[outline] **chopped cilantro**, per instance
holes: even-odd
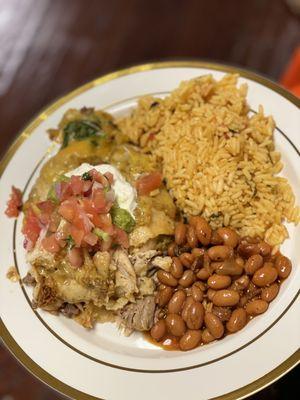
[[[82,174],[81,179],[86,181],[88,180],[92,180],[92,178],[90,174],[88,173],[90,172],[86,172]]]
[[[69,250],[73,248],[75,246],[75,242],[71,235],[69,235],[66,239],[67,247]]]
[[[82,120],[77,120],[69,122],[64,128],[63,131],[63,139],[62,148],[66,147],[72,141],[77,141],[84,140],[88,138],[101,137],[105,137],[106,135],[102,130],[100,121]]]

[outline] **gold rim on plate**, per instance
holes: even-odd
[[[110,73],[85,84],[59,99],[49,106],[32,121],[15,140],[6,153],[0,163],[0,178],[6,167],[20,146],[33,132],[37,126],[62,105],[87,90],[118,78],[124,76],[144,71],[166,68],[204,68],[231,73],[237,73],[241,76],[257,82],[265,86],[278,93],[298,107],[300,107],[300,100],[292,94],[288,92],[283,88],[268,79],[249,71],[231,66],[198,61],[167,61],[134,66],[114,72]],[[38,378],[51,387],[68,396],[80,400],[94,400],[98,398],[82,392],[60,381],[48,373],[32,360],[20,347],[9,332],[0,317],[0,336],[7,347],[12,353],[22,364],[27,369]],[[226,400],[241,399],[257,392],[280,378],[288,372],[298,364],[300,360],[300,350],[298,350],[280,365],[266,375],[251,383],[234,391],[215,398],[221,400]]]

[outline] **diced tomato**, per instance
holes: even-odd
[[[112,207],[114,202],[112,201],[108,201],[110,202],[107,202],[106,206],[103,211],[103,213],[109,213]]]
[[[38,216],[42,224],[46,225],[47,224],[50,222],[51,214],[53,213],[55,206],[53,202],[49,200],[45,201],[44,201],[37,204],[37,206],[41,211],[42,212]]]
[[[65,219],[70,222],[72,222],[77,212],[77,204],[75,199],[70,199],[62,202],[58,209],[58,213]]]
[[[61,220],[61,216],[56,211],[52,213],[50,217],[49,224],[48,228],[50,232],[56,232],[58,228],[59,224]]]
[[[114,228],[114,232],[115,242],[125,248],[128,248],[129,246],[129,241],[127,233],[123,230],[115,226]]]
[[[91,214],[90,216],[92,223],[96,226],[94,227],[98,227],[100,228],[102,224],[102,220],[100,214]]]
[[[85,234],[86,233],[89,233],[94,226],[94,225],[89,218],[89,217],[85,211],[80,207],[78,207],[75,215],[72,222],[74,226],[75,226],[79,229],[83,230]]]
[[[58,199],[61,201],[63,201],[69,199],[71,196],[72,198],[73,193],[70,182],[65,182],[64,181],[56,183],[55,187],[55,191]]]
[[[84,241],[88,244],[92,246],[96,245],[96,244],[98,241],[98,236],[91,232],[90,232],[84,236]]]
[[[106,207],[107,204],[105,195],[103,191],[104,190],[98,189],[93,192],[92,198],[94,207],[96,211],[100,213],[105,211]]]
[[[40,221],[31,208],[26,212],[26,213],[22,230],[23,235],[24,233],[25,239],[26,249],[28,250],[32,250],[40,234],[41,228],[42,227]]]
[[[139,195],[147,195],[153,191],[159,188],[162,182],[162,175],[160,172],[156,171],[149,174],[141,176],[136,182],[136,188]]]
[[[114,181],[114,177],[112,173],[108,172],[104,173],[104,175],[107,179],[110,185],[112,185]]]
[[[58,252],[60,250],[60,246],[58,241],[56,239],[54,234],[44,238],[41,243],[44,249],[49,252],[54,254]]]
[[[58,240],[58,243],[61,248],[64,248],[66,245],[66,241],[61,239],[62,240]]]
[[[82,177],[78,176],[72,175],[71,178],[70,184],[72,191],[74,195],[78,195],[82,193],[83,191],[84,181],[80,178]]]
[[[114,226],[113,226],[110,214],[102,214],[98,215],[94,215],[92,219],[93,222],[95,226],[101,229],[105,232],[111,235],[114,233]]]
[[[89,180],[85,180],[87,181],[83,181],[83,189],[82,189],[85,194],[87,194],[87,192],[89,192],[92,186],[93,182]]]
[[[72,266],[76,268],[80,268],[82,266],[83,262],[82,252],[81,250],[77,248],[73,248],[68,251],[68,258]]]
[[[21,190],[13,186],[12,185],[12,190],[10,196],[10,197],[7,203],[7,207],[5,211],[5,213],[8,217],[13,218],[14,218],[18,217],[20,210],[22,206],[22,194]]]
[[[103,185],[103,186],[107,186],[108,183],[106,178],[99,172],[95,169],[92,169],[89,173],[92,177],[94,181],[99,183]]]
[[[80,201],[81,204],[84,210],[87,214],[92,214],[96,213],[96,211],[94,207],[93,201],[91,199],[87,198],[82,198]]]
[[[50,214],[54,211],[55,207],[55,204],[50,200],[46,200],[48,201],[44,201],[37,203],[37,207],[43,212],[49,214]]]
[[[70,228],[70,233],[77,247],[80,247],[83,239],[85,235],[85,232],[82,230],[77,228],[76,226],[72,225]]]

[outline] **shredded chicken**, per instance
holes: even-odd
[[[63,301],[58,297],[54,286],[50,280],[46,283],[45,279],[41,279],[41,281],[37,283],[37,284],[34,289],[33,295],[34,301],[35,306],[38,307],[45,309],[43,310],[52,311],[56,311],[60,308],[63,303]]]
[[[147,296],[134,303],[130,304],[121,310],[120,315],[121,321],[120,326],[124,333],[128,335],[134,330],[143,331],[148,331],[152,326],[154,321],[155,303],[154,296]]]
[[[154,293],[155,289],[155,285],[153,279],[149,277],[143,276],[138,278],[139,295],[142,296],[151,295]]]
[[[135,271],[137,275],[141,276],[145,276],[150,266],[150,261],[159,253],[155,250],[150,250],[146,251],[140,251],[130,256],[129,255],[130,260],[132,263]]]
[[[27,253],[26,260],[28,263],[34,266],[37,265],[41,265],[45,268],[49,268],[52,269],[56,264],[56,262],[53,254],[44,250],[42,246],[41,245],[41,240],[38,240],[33,250],[32,251]]]
[[[116,290],[116,294],[120,297],[124,296],[128,298],[132,297],[131,295],[138,292],[136,276],[134,269],[130,261],[126,251],[121,249],[117,249],[113,255],[112,261],[116,267],[115,282]]]
[[[162,269],[168,272],[169,272],[172,264],[172,258],[170,257],[162,257],[158,256],[153,259],[152,260],[152,266]]]

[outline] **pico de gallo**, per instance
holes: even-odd
[[[12,186],[12,190],[10,196],[10,197],[7,203],[7,207],[5,211],[5,214],[10,218],[16,218],[20,215],[19,214],[22,209],[22,191],[14,186]]]
[[[135,221],[128,211],[119,207],[116,201],[115,193],[112,187],[114,180],[113,174],[109,172],[102,174],[94,168],[80,176],[73,175],[70,177],[62,176],[54,183],[49,191],[47,200],[32,205],[26,213],[25,219],[22,231],[25,237],[24,246],[28,251],[32,250],[40,237],[42,249],[54,254],[65,248],[69,261],[75,267],[80,267],[83,261],[81,249],[86,248],[96,251],[106,251],[119,245],[127,249],[129,245],[128,235],[134,227]]]

